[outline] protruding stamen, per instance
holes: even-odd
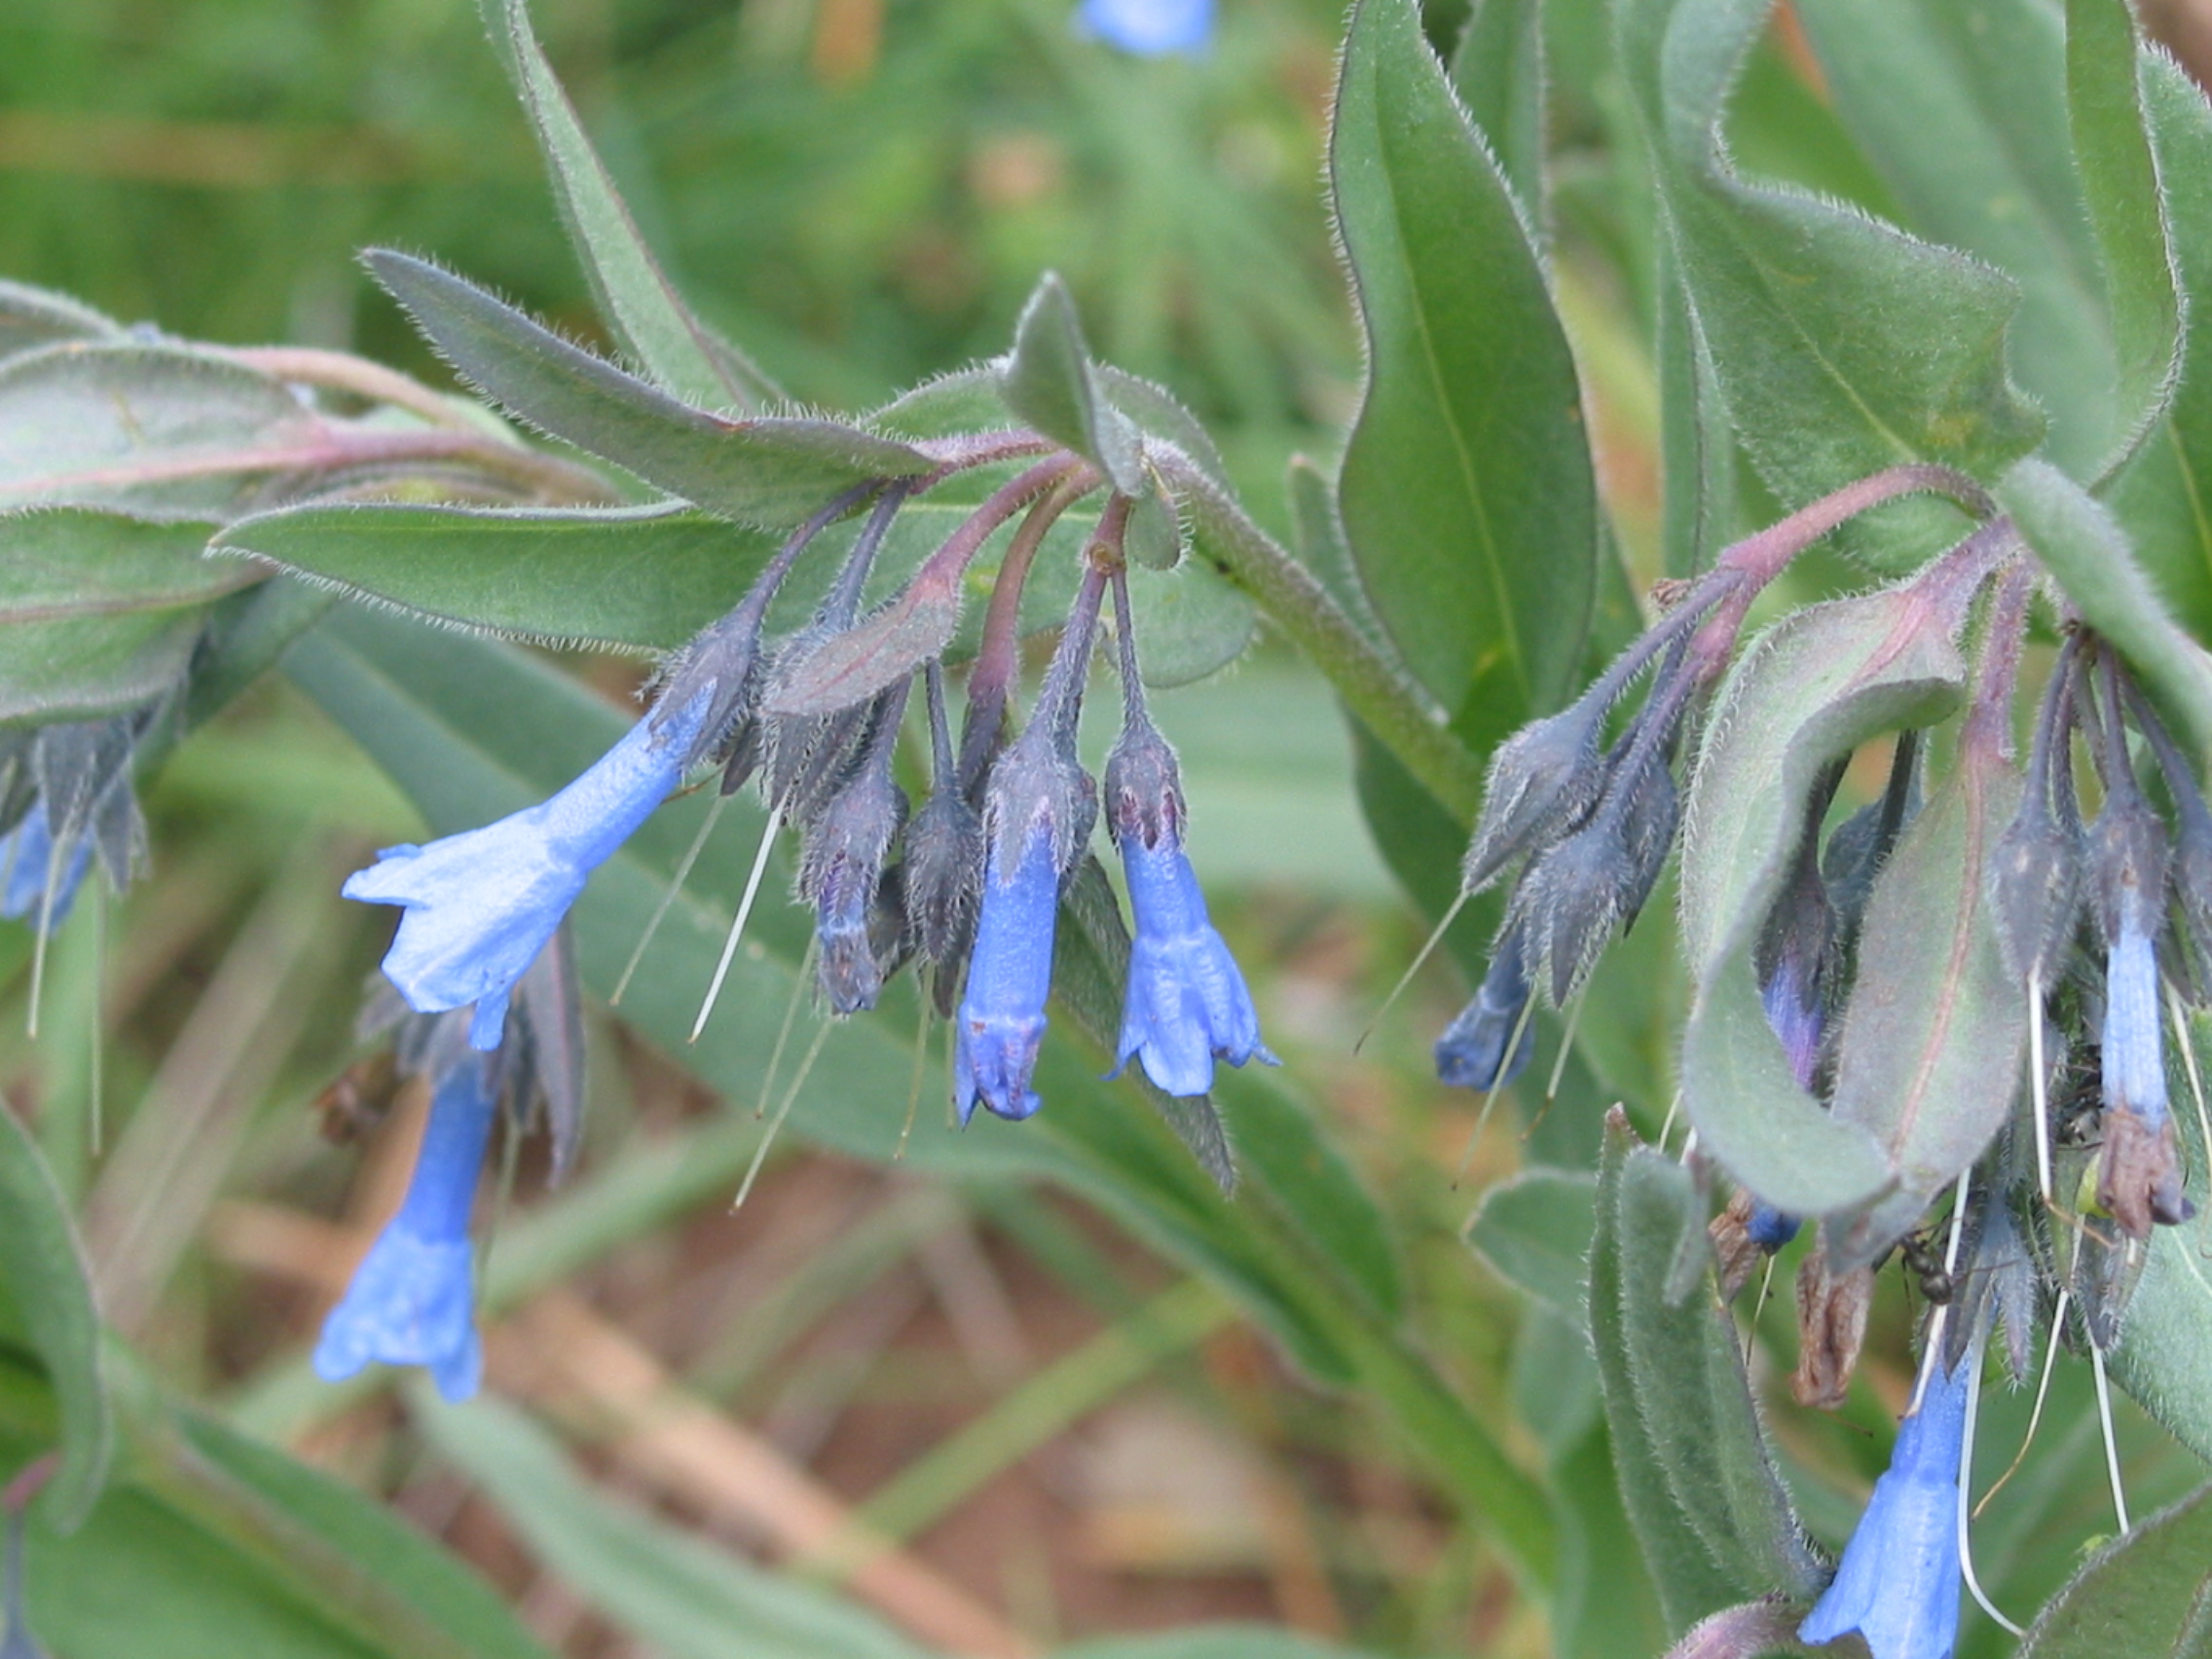
[[[780,809],[770,811],[764,823],[756,855],[707,993],[686,1041],[694,1044],[702,1033],[721,991],[751,911],[758,893],[782,816]]]
[[[717,793],[698,830],[682,859],[631,954],[608,999],[609,1007],[619,1007],[627,988],[650,943],[682,889],[717,824],[730,796]]]

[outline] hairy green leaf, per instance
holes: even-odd
[[[215,527],[196,523],[163,524],[83,509],[60,509],[0,515],[0,628],[68,618],[127,615],[139,611],[192,608],[264,578],[267,571],[246,564],[228,566],[206,562],[201,555]]]
[[[1691,1308],[1672,1306],[1665,1293],[1674,1252],[1685,1227],[1702,1230],[1702,1212],[1687,1171],[1638,1144],[1622,1117],[1609,1122],[1600,1169],[1589,1290],[1591,1326],[1626,1513],[1647,1561],[1669,1627],[1677,1633],[1718,1607],[1780,1589],[1804,1593],[1819,1576],[1769,1459],[1732,1326],[1701,1284]]]
[[[1476,0],[1451,58],[1451,82],[1496,160],[1526,217],[1540,241],[1549,205],[1546,170],[1546,76],[1543,7],[1539,0]]]
[[[2145,67],[2143,92],[2157,160],[2162,196],[2183,291],[2199,299],[2183,346],[2178,378],[2163,423],[2105,492],[2106,499],[2133,538],[2139,559],[2166,605],[2201,643],[2212,641],[2212,329],[2201,320],[2202,296],[2212,293],[2212,107],[2197,85],[2174,63],[2155,54]]]
[[[2005,333],[2018,303],[2014,284],[1987,267],[1829,201],[1743,179],[1730,163],[1721,132],[1729,88],[1770,10],[1761,0],[1626,0],[1616,11],[1616,50],[1657,181],[1668,240],[1690,311],[1681,348],[1708,351],[1736,433],[1784,507],[1793,507],[1890,464],[1939,461],[1985,478],[2035,446],[2044,423],[2010,385],[2004,355]],[[1885,565],[1924,556],[1932,509],[1916,505],[1856,532],[1853,543]]]
[[[2117,369],[2118,408],[2096,476],[2107,476],[2129,458],[2155,430],[2173,395],[2183,342],[2183,308],[2153,147],[2146,126],[2139,42],[2133,10],[2122,0],[2066,0],[2066,80],[2070,127],[2088,216],[2101,256]]]
[[[1466,1240],[1502,1278],[1560,1312],[1575,1314],[1583,1309],[1596,1203],[1594,1182],[1588,1174],[1540,1169],[1527,1171],[1488,1191],[1465,1230]]]
[[[1737,661],[1716,697],[1685,802],[1681,873],[1683,941],[1697,989],[1683,1044],[1681,1094],[1706,1151],[1767,1201],[1794,1214],[1823,1214],[1869,1201],[1894,1175],[1888,1159],[1863,1127],[1832,1118],[1797,1082],[1761,1007],[1754,955],[1799,837],[1810,788],[1822,767],[1883,731],[1932,722],[1957,706],[1966,667],[1924,595],[1906,585],[1799,609],[1767,631]]]
[[[2120,648],[2167,717],[2200,758],[2212,756],[2212,657],[2174,623],[2137,562],[2129,536],[2110,511],[2056,468],[2031,458],[2011,469],[1997,487],[1998,501],[2012,517],[2024,538],[2088,624]]]
[[[2212,1621],[2206,1611],[2208,1593],[2212,1593],[2212,1488],[2204,1488],[2182,1502],[2143,1522],[2097,1552],[2035,1621],[2019,1650],[2022,1659],[2109,1659],[2118,1654],[2160,1655],[2162,1659],[2203,1659],[2212,1653]]]
[[[715,514],[772,529],[796,525],[844,489],[867,480],[917,476],[932,469],[930,459],[909,447],[830,421],[815,419],[724,420],[685,404],[554,334],[473,284],[425,262],[383,248],[363,256],[376,276],[461,375],[518,417]]]
[[[106,341],[54,345],[0,362],[0,509],[48,504],[120,508],[144,518],[202,521],[228,518],[251,506],[273,474],[305,470],[329,461],[322,424],[276,380],[213,351],[175,345]]]
[[[1915,1225],[1927,1204],[1975,1160],[2006,1121],[2017,1096],[2029,1012],[2022,987],[2007,976],[1999,959],[1985,898],[1985,859],[2018,808],[2018,775],[1979,742],[1974,741],[1904,832],[1881,870],[1865,911],[1837,1055],[1832,1115],[1872,1134],[1896,1172],[1898,1188],[1844,1233],[1827,1233],[1834,1272],[1874,1261]]]
[[[1367,378],[1339,480],[1343,526],[1379,616],[1412,668],[1478,751],[1563,698],[1581,669],[1598,548],[1594,484],[1572,360],[1514,199],[1423,38],[1412,0],[1362,0],[1352,15],[1329,142],[1332,197],[1367,344]]]
[[[1809,0],[1799,13],[1843,120],[1889,184],[1912,231],[1972,254],[2009,276],[2020,286],[2020,312],[2008,339],[2009,358],[2022,387],[2039,398],[2050,418],[2049,454],[2084,477],[2114,442],[2120,421],[2112,324],[2094,229],[2069,135],[2068,51],[2064,16],[2056,5],[2029,4],[2007,9],[2002,27],[1990,28],[1991,14],[1965,0]]]
[[[125,332],[119,323],[67,295],[0,278],[0,359],[62,341],[113,338]]]
[[[696,317],[655,260],[539,46],[532,27],[527,0],[479,0],[484,21],[524,103],[548,171],[557,204],[608,327],[658,385],[687,403],[756,412],[779,400],[781,391],[743,354]]]
[[[1149,490],[1135,432],[1094,385],[1092,367],[1073,301],[1057,276],[1049,272],[1040,281],[1018,318],[1013,347],[1000,368],[1001,393],[1007,407],[1025,424],[1093,462],[1118,491],[1135,498]]]

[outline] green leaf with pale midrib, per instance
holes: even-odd
[[[1579,671],[1598,556],[1595,495],[1573,364],[1511,194],[1449,86],[1408,0],[1362,0],[1351,18],[1329,145],[1333,201],[1368,345],[1368,376],[1338,483],[1344,528],[1378,613],[1411,666],[1478,751],[1563,698]]]
[[[1617,55],[1652,164],[1696,336],[1708,347],[1735,430],[1783,506],[1794,506],[1899,461],[1937,461],[1986,478],[2035,446],[2043,422],[2008,379],[2003,341],[2018,301],[2011,281],[1984,266],[1841,206],[1798,192],[1751,184],[1734,173],[1719,140],[1725,101],[1737,66],[1769,15],[1763,0],[1624,0],[1615,12]],[[1854,530],[1853,544],[1884,565],[1925,560],[1938,510],[1917,505]]]

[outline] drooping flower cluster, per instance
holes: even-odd
[[[1124,864],[1134,923],[1124,1015],[1116,1053],[1171,1095],[1205,1094],[1217,1061],[1270,1060],[1242,977],[1211,923],[1183,845],[1186,813],[1175,756],[1146,713],[1122,546],[1133,501],[1110,492],[1086,545],[1077,596],[1026,723],[1008,735],[1020,664],[1020,609],[1029,571],[1054,521],[1104,483],[1090,464],[1022,433],[985,460],[1045,456],[992,494],[889,598],[867,607],[868,582],[903,504],[936,479],[866,484],[837,497],[793,533],[738,606],[669,659],[646,715],[592,767],[556,794],[496,823],[421,846],[394,846],[345,883],[346,896],[405,909],[383,970],[410,1009],[462,1022],[469,1047],[489,1062],[455,1056],[436,1071],[429,1139],[413,1193],[334,1317],[320,1353],[333,1375],[379,1356],[442,1365],[440,1386],[465,1387],[474,1360],[460,1345],[465,1201],[516,1027],[510,999],[594,871],[688,775],[716,767],[723,793],[756,784],[777,828],[797,832],[796,895],[815,914],[814,978],[826,1008],[840,1016],[870,1010],[889,976],[911,961],[927,970],[939,1010],[953,1018],[953,1103],[964,1124],[977,1106],[1016,1121],[1040,1109],[1035,1074],[1047,1022],[1061,891],[1088,857],[1099,792],[1076,756],[1076,726],[1108,589],[1115,591],[1126,723],[1106,769],[1109,830]],[[967,569],[992,533],[1017,518],[994,580],[957,745],[947,717],[945,665]],[[764,637],[771,605],[788,574],[833,523],[864,514],[840,568],[806,624],[779,641]],[[896,764],[910,709],[927,725],[931,787],[911,808]]]
[[[1725,1296],[1817,1221],[1797,1277],[1800,1402],[1840,1404],[1866,1330],[1875,1269],[1898,1254],[1929,1308],[1927,1371],[1885,1474],[1832,1583],[1800,1628],[1808,1643],[1860,1636],[1877,1659],[1948,1659],[1967,1563],[1959,1484],[1983,1340],[2001,1323],[2015,1380],[2041,1325],[2088,1351],[2100,1388],[2153,1229],[2190,1219],[2164,1030],[2212,998],[2212,816],[2194,766],[2118,650],[2052,598],[2059,642],[2019,767],[2010,741],[2038,574],[2016,530],[1962,482],[1880,474],[1733,547],[1577,700],[1499,747],[1461,875],[1467,893],[1513,875],[1487,975],[1436,1047],[1443,1081],[1490,1090],[1530,1063],[1531,1008],[1571,1002],[1604,945],[1644,903],[1677,833],[1676,753],[1696,756],[1686,787],[1703,864],[1683,880],[1696,995],[1682,1076],[1695,1158],[1742,1183],[1712,1228]],[[1751,597],[1818,535],[1900,489],[1939,488],[1984,522],[1905,581],[1787,617],[1723,681]],[[1889,742],[1889,784],[1856,812],[1836,805],[1855,752]],[[1796,1133],[1876,1169],[1835,1180],[1788,1146]],[[1963,708],[1955,743],[1934,747],[1916,729]],[[1952,1218],[1949,1252],[1929,1246],[1932,1215]],[[1721,798],[1751,778],[1773,794]],[[1714,847],[1753,850],[1733,865]]]

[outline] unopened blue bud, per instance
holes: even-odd
[[[1527,971],[1525,934],[1518,923],[1509,923],[1493,945],[1493,956],[1477,994],[1445,1030],[1434,1049],[1438,1078],[1447,1085],[1484,1090],[1502,1087],[1520,1075],[1532,1060],[1535,1036],[1527,1016],[1531,988]]]
[[[1961,1586],[1958,1530],[1958,1480],[1969,1392],[1977,1356],[1971,1356],[1949,1372],[1933,1366],[1919,1407],[1900,1426],[1889,1468],[1879,1479],[1829,1587],[1798,1629],[1800,1640],[1815,1646],[1857,1632],[1874,1659],[1950,1659],[1955,1647]]]
[[[559,925],[590,876],[652,812],[681,779],[707,704],[703,692],[682,711],[655,710],[571,784],[544,801],[490,825],[429,843],[386,848],[376,864],[350,876],[341,889],[347,898],[406,907],[383,970],[415,1011],[435,1013],[475,1004],[470,1042],[481,1051],[498,1046],[509,993]]]
[[[473,1256],[467,1229],[496,1107],[487,1059],[467,1053],[437,1085],[410,1186],[400,1208],[364,1257],[348,1290],[327,1318],[313,1355],[314,1370],[327,1382],[344,1381],[372,1361],[427,1367],[444,1398],[461,1401],[473,1395],[481,1381],[482,1355],[473,1316]]]
[[[1755,1198],[1751,1205],[1746,1231],[1750,1240],[1770,1254],[1782,1249],[1795,1237],[1801,1227],[1801,1220]]]

